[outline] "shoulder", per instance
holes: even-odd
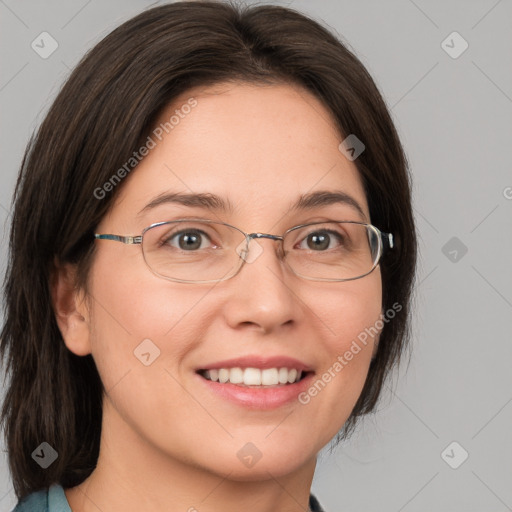
[[[44,489],[39,491],[31,493],[18,502],[18,503],[12,512],[48,512],[48,489]]]
[[[54,484],[49,488],[34,492],[20,500],[12,512],[72,512],[67,501],[63,488],[58,484]]]

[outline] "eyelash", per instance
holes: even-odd
[[[173,233],[162,240],[160,244],[162,246],[168,244],[172,240],[182,235],[187,234],[194,233],[202,237],[206,237],[211,243],[211,237],[207,233],[202,230],[198,229],[191,228],[189,229],[184,229]],[[303,238],[299,240],[299,243],[303,243],[309,236],[321,234],[326,234],[335,238],[341,243],[345,238],[339,233],[333,230],[327,229],[320,229],[315,231],[313,227],[312,230],[306,234]]]

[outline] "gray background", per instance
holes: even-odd
[[[396,373],[376,414],[366,419],[357,434],[333,454],[322,451],[312,489],[328,511],[429,512],[433,511],[498,512],[512,510],[512,345],[510,336],[512,312],[512,175],[510,167],[512,92],[512,6],[510,0],[435,1],[417,0],[368,1],[344,0],[296,0],[276,3],[290,6],[325,23],[348,43],[375,78],[390,108],[407,151],[414,179],[414,205],[420,237],[420,261],[414,325],[413,353],[410,365]],[[84,52],[120,23],[155,3],[141,1],[55,0],[45,2],[0,0],[1,73],[0,78],[1,135],[0,140],[0,223],[2,227],[1,264],[5,266],[10,200],[24,147],[67,74]],[[4,454],[0,464],[0,510],[8,511],[16,504]],[[48,31],[60,46],[44,60],[30,46],[42,31]],[[464,41],[452,36],[443,42],[455,30],[470,44],[466,51],[454,59],[445,50],[458,54]],[[456,469],[461,460],[465,450],[470,456]],[[454,441],[459,444],[443,452]]]

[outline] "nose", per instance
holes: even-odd
[[[297,321],[300,307],[295,287],[297,279],[286,268],[280,253],[280,237],[269,235],[251,238],[248,252],[245,256],[245,261],[238,274],[226,282],[231,287],[229,299],[226,303],[225,313],[227,321],[232,328],[238,329],[242,326],[249,326],[268,333]]]

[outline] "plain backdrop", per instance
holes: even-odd
[[[290,0],[270,3],[289,6],[310,15],[337,33],[366,65],[389,105],[409,158],[414,182],[414,210],[420,237],[420,253],[411,363],[393,376],[376,413],[363,422],[356,435],[330,455],[327,448],[321,453],[312,489],[328,512],[504,512],[512,509],[512,345],[511,341],[512,295],[512,179],[510,149],[512,138],[512,3],[508,0],[412,1]],[[1,271],[5,268],[11,197],[24,148],[67,75],[84,53],[117,25],[156,3],[139,0],[47,0],[0,0],[0,181]],[[16,502],[4,450],[0,459],[0,511],[10,511]],[[42,32],[48,32],[59,47],[45,59],[32,47]]]

